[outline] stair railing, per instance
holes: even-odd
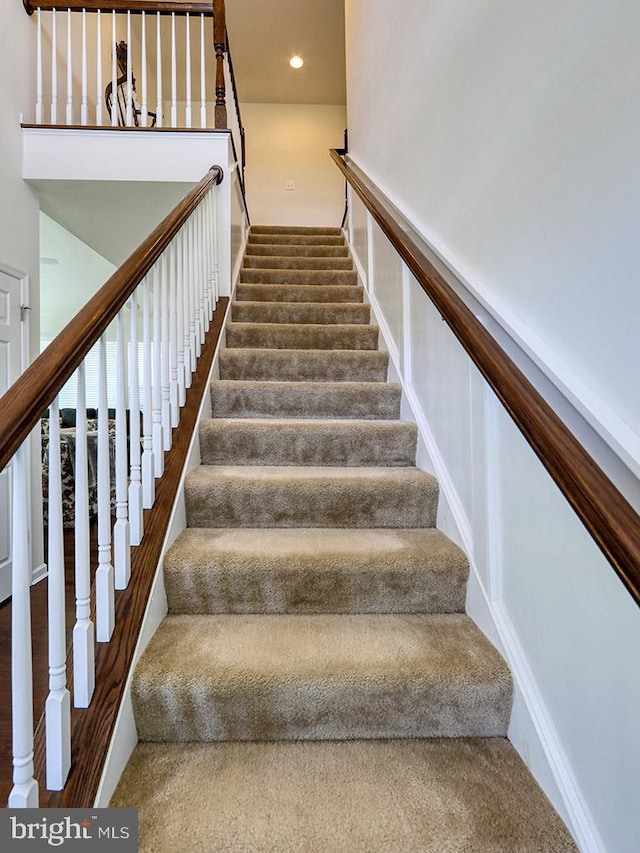
[[[27,478],[30,433],[48,427],[48,593],[49,693],[44,710],[46,786],[51,792],[64,789],[71,765],[71,695],[68,686],[65,611],[65,582],[59,393],[74,375],[77,381],[75,445],[75,623],[72,640],[74,706],[89,712],[97,682],[106,675],[95,669],[98,648],[108,647],[114,636],[117,597],[124,595],[132,579],[132,552],[146,548],[143,510],[153,508],[174,437],[218,298],[216,189],[222,178],[222,168],[214,166],[126,261],[0,399],[0,471],[12,462],[12,654],[13,786],[7,806],[15,808],[39,806],[39,786],[34,773],[34,742],[30,590],[32,571],[28,531],[30,514]],[[99,401],[94,450],[89,445],[85,398],[85,361],[95,347],[99,355]],[[94,451],[97,473],[97,556],[90,556],[89,460]],[[116,375],[108,378],[106,365],[107,337],[116,327]],[[115,395],[115,423],[109,418],[107,391]],[[130,640],[136,637],[139,625],[126,628]],[[112,653],[118,658],[123,654],[121,646]],[[114,705],[113,688],[107,700]],[[153,532],[162,538],[166,529]]]
[[[467,288],[436,258],[435,254],[402,214],[362,170],[351,161],[344,150],[333,149],[330,154],[338,167],[481,373],[565,497],[636,603],[640,605],[640,516],[634,507],[560,417],[507,351],[460,295]]]
[[[35,124],[96,127],[119,126],[117,104],[115,98],[109,108],[104,99],[105,86],[110,84],[113,92],[118,88],[119,73],[117,55],[118,44],[123,40],[128,47],[126,68],[124,126],[136,127],[132,66],[139,69],[140,126],[146,127],[152,110],[156,115],[155,127],[227,129],[227,76],[232,82],[231,91],[240,129],[236,144],[244,162],[244,130],[241,123],[226,31],[224,0],[86,0],[61,4],[51,0],[23,0],[27,14],[35,16],[36,36],[36,61]]]

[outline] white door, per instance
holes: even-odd
[[[21,372],[23,359],[22,354],[21,313],[22,279],[7,272],[0,268],[0,397]],[[11,463],[0,474],[0,601],[4,601],[11,593]]]

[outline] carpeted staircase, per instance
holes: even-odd
[[[387,381],[388,366],[340,229],[253,227],[219,362],[220,376],[211,387],[212,417],[200,423],[201,466],[188,475],[185,488],[188,527],[168,552],[164,567],[169,613],[143,655],[133,678],[133,703],[140,740],[110,805],[139,808],[141,852],[180,851],[412,853],[544,853],[576,850],[563,825],[506,739],[513,686],[504,660],[464,613],[468,564],[461,550],[436,529],[438,482],[415,466],[416,425],[400,420],[400,386]]]

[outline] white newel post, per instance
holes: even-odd
[[[48,509],[48,599],[49,693],[45,703],[46,785],[49,790],[61,790],[66,782],[71,762],[70,717],[70,695],[66,683],[65,583],[61,467],[61,447],[58,398],[50,406]]]
[[[86,419],[85,362],[79,366],[77,373],[76,417],[75,498],[75,574],[76,620],[73,631],[74,707],[85,708],[89,706],[95,685],[94,625],[91,619],[90,538],[88,469],[89,465],[87,425]]]
[[[36,808],[39,803],[38,784],[34,777],[33,750],[33,705],[31,620],[30,597],[31,572],[28,535],[28,522],[30,511],[28,496],[27,467],[28,441],[21,445],[14,457],[12,465],[12,535],[13,549],[12,572],[11,635],[12,658],[11,665],[12,737],[13,769],[13,785],[7,804],[9,808]]]
[[[108,418],[106,347],[106,331],[99,340],[99,390],[98,435],[98,567],[96,573],[96,625],[98,642],[109,642],[115,625],[115,607],[114,574],[111,559],[111,483],[110,460],[110,443]]]
[[[127,379],[124,322],[124,308],[118,312],[116,324],[117,330],[116,353],[116,440],[115,444],[116,490],[116,519],[114,529],[114,562],[115,588],[119,590],[126,589],[129,583],[131,571],[129,522],[128,515],[128,443],[126,414],[127,402]]]

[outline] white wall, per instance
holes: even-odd
[[[286,104],[256,104],[242,103],[241,109],[246,135],[247,162],[246,169],[246,184],[250,217],[253,224],[267,224],[329,226],[339,226],[344,212],[344,182],[330,158],[329,148],[342,147],[346,118],[345,106]],[[287,181],[295,182],[295,190],[286,190]]]
[[[41,338],[51,338],[58,334],[115,271],[116,267],[48,216],[40,213],[41,275]]]
[[[634,470],[640,470],[640,390],[635,377],[640,345],[635,328],[640,306],[637,284],[638,255],[640,114],[634,106],[640,59],[637,49],[640,21],[636,0],[567,0],[532,4],[519,0],[401,0],[393,5],[394,27],[387,26],[390,4],[377,0],[347,0],[347,58],[350,150],[353,158],[382,188],[561,386]],[[640,824],[636,800],[640,783],[639,674],[640,613],[539,463],[407,271],[397,271],[372,220],[364,240],[362,206],[352,203],[358,253],[375,309],[423,437],[422,461],[437,472],[443,493],[439,524],[465,546],[473,565],[467,609],[506,654],[517,682],[510,737],[578,838],[582,850],[631,853],[637,849]]]

